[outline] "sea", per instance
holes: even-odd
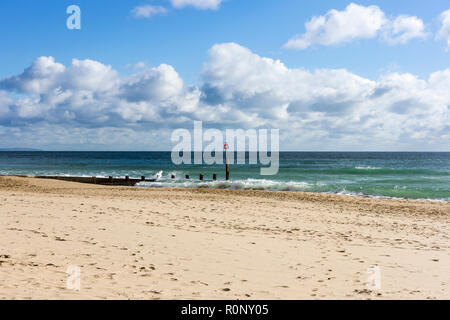
[[[279,173],[272,176],[261,176],[260,165],[244,165],[230,164],[231,180],[225,182],[225,165],[175,165],[172,161],[170,152],[68,152],[12,151],[0,153],[0,175],[59,176],[104,177],[122,177],[127,176],[139,178],[143,176],[157,181],[139,183],[137,187],[159,188],[164,187],[191,188],[211,188],[255,190],[271,190],[293,192],[303,191],[373,197],[428,200],[450,202],[450,153],[410,152],[281,152],[279,156]],[[213,174],[217,174],[217,182],[212,179]],[[204,180],[200,181],[200,174],[204,175]],[[186,175],[190,175],[190,179],[186,179]]]

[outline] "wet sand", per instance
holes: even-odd
[[[450,299],[450,204],[439,202],[407,201],[306,193],[196,189],[150,189],[127,187],[110,187],[32,178],[0,177],[0,298],[7,299]],[[74,279],[66,272],[69,266],[80,267],[80,290],[67,289],[67,279]],[[381,289],[366,286],[369,266],[377,266],[380,271]]]

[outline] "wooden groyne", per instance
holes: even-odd
[[[115,178],[111,176],[107,178],[103,177],[86,177],[64,176],[35,176],[33,178],[58,180],[65,181],[81,183],[90,184],[94,184],[108,186],[134,186],[141,182],[156,182],[158,179],[146,179],[145,175],[138,179],[134,179],[127,176],[123,178]],[[204,175],[202,174],[199,175],[199,181],[217,181],[217,174],[214,173],[212,176],[212,180],[206,179]],[[188,174],[184,176],[186,180],[190,180],[192,178]],[[13,175],[19,177],[30,177],[23,175]],[[176,179],[176,175],[171,175],[172,180]]]
[[[128,177],[122,178],[115,178],[111,177],[107,178],[91,177],[77,177],[55,176],[36,176],[36,178],[45,179],[49,179],[66,181],[82,183],[91,184],[103,185],[108,186],[134,186],[140,182],[155,182],[157,179],[145,179],[145,177],[141,177],[141,179],[132,179]]]

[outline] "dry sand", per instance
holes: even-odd
[[[0,177],[0,298],[13,299],[366,299],[450,299],[450,203],[374,199],[320,194],[253,191],[156,189],[109,187],[30,178]],[[368,266],[377,265],[381,272],[381,290],[369,290],[366,285]],[[81,290],[67,290],[67,268],[72,264],[80,267]]]

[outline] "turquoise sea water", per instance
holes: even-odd
[[[104,176],[122,177],[126,175],[133,177],[158,177],[157,183],[140,183],[139,187],[191,187],[303,191],[337,193],[369,196],[450,201],[450,153],[366,153],[344,152],[280,152],[280,170],[276,176],[260,176],[260,165],[231,165],[231,182],[223,182],[225,175],[224,165],[209,166],[205,165],[187,165],[177,166],[172,163],[170,152],[0,152],[0,174],[31,175]],[[218,175],[218,182],[211,181],[213,172]],[[199,174],[204,174],[206,182],[199,181]],[[186,174],[191,176],[190,180],[185,179]],[[176,180],[171,179],[172,174],[176,175]]]

